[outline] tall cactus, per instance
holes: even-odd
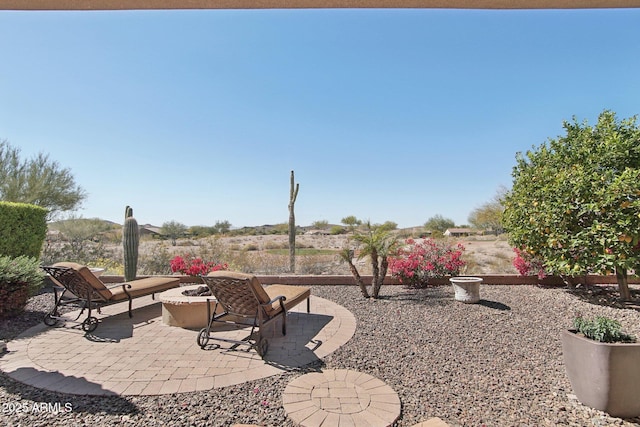
[[[290,199],[288,207],[289,209],[289,245],[290,267],[290,272],[295,274],[295,240],[296,232],[295,219],[294,206],[298,193],[299,188],[299,184],[294,184],[294,171],[291,171],[290,182]]]
[[[139,237],[139,229],[137,221],[133,216],[133,211],[131,207],[126,206],[125,211],[125,219],[123,227],[124,271],[125,281],[130,281],[136,279],[138,257]]]

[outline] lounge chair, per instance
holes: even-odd
[[[116,284],[107,286],[100,280],[84,265],[68,262],[62,262],[49,266],[41,267],[48,273],[54,282],[63,288],[62,292],[58,296],[58,290],[54,287],[55,306],[44,318],[44,323],[49,326],[53,326],[60,320],[69,320],[59,315],[58,308],[63,305],[72,304],[79,304],[82,309],[74,321],[78,320],[84,311],[88,309],[87,318],[81,322],[84,332],[92,332],[98,327],[98,319],[92,316],[92,309],[96,308],[100,313],[100,306],[128,300],[128,315],[132,318],[132,299],[160,292],[179,286],[180,279],[165,277],[154,277],[134,280],[126,283]],[[71,294],[68,298],[64,298],[67,292]]]
[[[254,275],[227,271],[216,271],[202,277],[210,289],[215,300],[215,307],[212,314],[208,303],[208,325],[200,331],[197,340],[199,346],[204,349],[210,339],[248,345],[256,350],[262,358],[268,350],[268,341],[262,334],[263,328],[280,318],[282,322],[282,334],[286,336],[286,314],[292,307],[307,299],[307,312],[310,312],[310,288],[301,286],[281,285],[274,285],[263,287]],[[220,322],[231,323],[242,327],[251,326],[251,333],[245,340],[235,340],[212,336],[211,331],[214,322]],[[217,314],[218,306],[222,306],[222,311]],[[256,327],[258,332],[254,338]]]

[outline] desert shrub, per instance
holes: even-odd
[[[4,318],[14,316],[22,312],[29,297],[37,292],[41,287],[45,276],[43,271],[40,270],[38,260],[35,258],[23,256],[16,257],[0,256],[0,302],[0,318]]]
[[[436,241],[432,239],[428,239],[421,241],[416,241],[412,239],[407,239],[404,246],[400,248],[395,256],[389,258],[389,270],[392,276],[399,279],[403,285],[410,287],[419,287],[427,285],[430,278],[434,278],[458,275],[461,268],[466,265],[462,258],[464,247],[460,244],[453,245],[444,241]]]
[[[201,245],[201,251],[202,255],[208,259],[212,259],[219,263],[222,262],[226,262],[229,255],[230,248],[218,237],[214,237],[206,240],[204,244]]]
[[[336,255],[333,253],[330,255],[325,255],[321,254],[315,255],[307,255],[298,257],[296,265],[297,273],[302,274],[312,274],[316,275],[332,273],[332,265],[337,263]]]
[[[333,235],[339,235],[344,234],[347,232],[346,228],[338,225],[335,225],[330,228],[330,234]]]
[[[143,275],[164,275],[171,274],[170,262],[173,255],[170,252],[166,244],[162,243],[163,244],[146,245],[145,250],[140,251],[138,261],[138,274]]]
[[[97,262],[100,260],[112,259],[111,260],[121,259],[113,247],[107,247],[102,241],[96,242],[87,240],[79,244],[76,242],[70,242],[59,240],[47,240],[41,255],[41,260],[44,265],[51,265],[55,263],[65,261],[70,262],[74,262],[85,265],[97,266]]]
[[[264,249],[268,250],[277,249],[288,249],[288,242],[285,242],[267,241],[264,246]],[[296,244],[297,248],[298,244]]]
[[[593,319],[586,319],[582,317],[578,317],[574,319],[574,327],[587,338],[597,341],[609,343],[618,342],[636,342],[635,338],[621,331],[621,324],[616,320],[608,318],[602,316],[598,316]]]
[[[289,272],[289,261],[288,256],[273,255],[264,251],[248,252],[243,265],[238,265],[240,271],[249,272],[256,274],[265,274],[269,275],[274,274],[281,274]]]

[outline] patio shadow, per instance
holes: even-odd
[[[23,367],[9,373],[3,373],[1,383],[6,392],[19,395],[21,399],[29,400],[39,403],[53,403],[60,402],[63,407],[65,403],[70,403],[72,407],[72,412],[104,413],[109,414],[133,414],[139,412],[137,406],[110,390],[104,389],[102,385],[91,382],[82,377],[62,374],[58,371],[51,372],[43,371],[30,367]],[[91,395],[91,400],[87,400],[87,395]],[[66,394],[62,397],[60,393]]]
[[[94,332],[84,334],[86,339],[93,342],[102,342],[117,343],[124,339],[132,338],[134,330],[151,324],[155,322],[161,322],[161,304],[152,304],[132,310],[133,317],[130,319],[127,312],[102,318],[98,327]],[[80,328],[79,324],[72,327]]]
[[[312,313],[290,312],[287,318],[287,335],[283,337],[280,333],[279,326],[273,336],[269,336],[269,350],[263,360],[268,364],[283,370],[287,370],[298,369],[310,364],[321,361],[315,352],[324,344],[322,337],[318,335],[329,323],[333,318],[333,316]]]

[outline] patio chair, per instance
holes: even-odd
[[[116,284],[107,286],[99,279],[84,265],[68,262],[62,262],[49,266],[41,266],[43,270],[49,274],[54,283],[63,288],[59,296],[57,287],[54,287],[54,294],[55,304],[53,308],[44,318],[44,323],[49,326],[54,326],[60,320],[70,320],[61,316],[58,311],[59,307],[70,304],[80,305],[81,310],[77,317],[70,321],[82,324],[82,329],[86,332],[92,332],[98,327],[98,319],[92,315],[92,311],[95,307],[100,314],[100,307],[106,305],[127,300],[129,317],[132,318],[132,299],[161,292],[179,286],[180,280],[176,278],[162,277],[154,277],[134,280],[126,283]],[[87,317],[81,322],[76,322],[87,308]]]
[[[256,349],[260,356],[264,357],[268,349],[268,341],[262,334],[263,328],[282,318],[282,334],[286,336],[286,319],[287,311],[306,299],[307,303],[307,312],[310,313],[310,288],[301,286],[281,285],[274,285],[263,287],[254,275],[227,271],[216,271],[202,277],[210,289],[215,300],[215,307],[212,314],[210,307],[209,300],[207,306],[208,326],[200,331],[197,340],[199,346],[204,349],[210,339],[246,345]],[[247,338],[242,340],[235,340],[211,335],[211,329],[215,322],[222,322],[241,327],[251,326],[251,332]],[[217,315],[219,306],[223,308]]]

